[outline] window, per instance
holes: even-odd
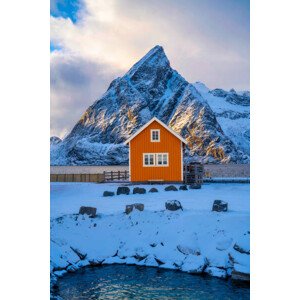
[[[154,166],[155,164],[155,159],[154,161],[155,154],[143,154],[143,165],[146,166]]]
[[[143,156],[143,166],[151,166],[158,167],[169,166],[169,157],[168,153],[144,153]]]
[[[151,142],[160,142],[160,130],[156,129],[152,130],[151,131]]]

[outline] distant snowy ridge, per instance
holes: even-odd
[[[178,72],[171,68],[170,63],[161,46],[155,46],[123,76],[113,80],[105,94],[88,108],[69,134],[63,141],[51,148],[51,165],[105,165],[128,164],[128,148],[122,144],[127,138],[155,116],[172,128],[187,140],[189,149],[186,153],[186,159],[200,160],[205,162],[238,163],[249,163],[249,115],[250,93],[246,92],[225,91],[220,89],[210,90],[202,83],[189,84]]]

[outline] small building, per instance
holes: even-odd
[[[184,148],[187,143],[184,139],[165,124],[155,117],[143,126],[127,140],[126,139],[125,144],[129,144],[129,164],[130,182],[183,182],[183,152]]]

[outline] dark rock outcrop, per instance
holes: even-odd
[[[103,197],[115,196],[114,195],[116,194],[114,192],[108,191],[104,191],[103,193]]]
[[[91,217],[95,217],[96,215],[96,211],[98,210],[94,207],[81,206],[79,212],[79,214],[83,214],[82,215],[86,214],[90,216]]]
[[[228,203],[224,201],[220,200],[215,200],[213,204],[212,211],[220,212],[224,212],[228,211]]]
[[[130,191],[130,188],[125,186],[123,187],[118,187],[117,191],[117,195],[126,194],[124,195],[129,195]]]
[[[175,211],[180,209],[183,210],[181,203],[177,200],[170,200],[166,202],[165,203],[165,207],[166,209],[171,211]]]
[[[126,205],[125,212],[126,214],[130,214],[134,209],[136,209],[140,211],[143,211],[144,209],[144,204],[140,203],[134,203],[136,204]]]
[[[145,188],[135,187],[133,190],[133,194],[145,194],[146,192]]]
[[[167,186],[165,189],[165,191],[178,191],[178,189],[173,185],[169,185],[171,186]]]

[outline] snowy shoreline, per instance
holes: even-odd
[[[160,191],[154,194],[134,195],[124,195],[109,197],[102,196],[104,190],[116,191],[117,184],[82,184],[52,183],[51,188],[51,281],[53,285],[58,276],[62,276],[67,272],[73,272],[85,266],[120,263],[131,265],[149,266],[177,270],[190,273],[203,274],[224,278],[242,274],[247,277],[250,273],[250,232],[249,203],[249,184],[209,184],[198,190],[167,192],[163,190],[164,186],[155,186]],[[229,211],[221,213],[211,211],[212,204],[214,199],[221,199],[229,202]],[[78,215],[78,210],[81,205],[88,205],[97,207],[97,214],[96,218],[90,218],[86,215]],[[183,210],[173,212],[165,210],[164,201],[178,199],[183,206]],[[124,214],[125,205],[139,202],[145,204],[145,210],[141,212],[135,210],[128,215]],[[148,192],[150,187],[144,186]]]

